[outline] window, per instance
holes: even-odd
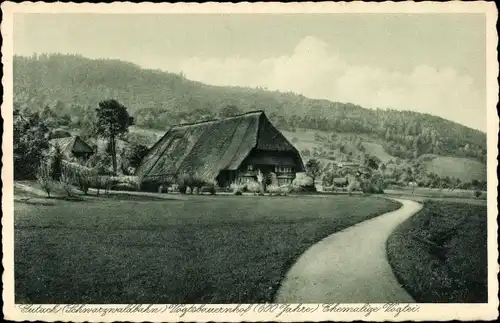
[[[292,173],[293,171],[293,167],[287,166],[276,166],[275,169],[276,172],[279,173]]]
[[[292,184],[293,179],[291,178],[280,178],[279,180],[279,184],[282,185],[288,184]]]
[[[254,169],[253,165],[248,165],[247,167],[247,171],[253,171]]]

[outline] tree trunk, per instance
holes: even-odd
[[[116,176],[117,170],[116,151],[115,144],[115,138],[113,135],[111,138],[112,162],[113,168],[113,172]]]

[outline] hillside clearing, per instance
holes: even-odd
[[[473,180],[483,181],[486,180],[486,165],[478,161],[472,159],[466,158],[451,157],[437,156],[435,159],[424,161],[428,172],[438,173],[441,176],[457,177],[464,182],[469,182]]]
[[[327,198],[301,197],[279,197],[193,196],[186,200],[168,201],[85,201],[80,203],[61,201],[49,206],[15,203],[15,287],[17,303],[247,303],[271,301],[282,279],[294,260],[312,244],[333,233],[366,219],[399,208],[399,203],[374,197],[358,197],[332,196]]]

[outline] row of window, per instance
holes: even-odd
[[[275,166],[275,172],[278,173],[293,173],[294,169],[293,167],[289,166]],[[248,165],[247,168],[248,171],[254,171],[255,169],[253,165]]]

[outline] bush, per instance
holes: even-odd
[[[185,194],[187,193],[187,189],[188,187],[182,184],[178,184],[178,189],[181,194]]]
[[[280,186],[280,191],[282,195],[288,195],[291,191],[292,193],[293,188],[292,185],[288,184],[284,184]]]
[[[89,189],[91,184],[92,177],[90,175],[88,176],[84,176],[86,175],[79,174],[77,177],[78,186],[81,191],[86,195],[87,195]]]
[[[356,180],[351,180],[348,185],[347,188],[348,193],[350,194],[355,191],[359,191],[361,190],[360,183]]]
[[[281,192],[281,190],[279,186],[275,185],[269,185],[268,187],[267,185],[267,190],[270,194],[271,195],[279,195]]]
[[[243,189],[243,185],[239,183],[233,183],[230,185],[230,189],[233,194],[238,195],[242,195]]]
[[[297,173],[297,177],[293,180],[292,185],[296,187],[299,187],[301,192],[316,192],[316,188],[313,182],[312,178],[303,173]]]
[[[217,186],[215,182],[210,182],[212,183],[208,183],[205,185],[200,189],[200,193],[209,193],[211,195],[215,195],[216,193],[216,186]]]
[[[184,194],[185,193],[191,193],[196,187],[196,191],[198,191],[204,186],[209,183],[203,177],[197,174],[183,174],[178,177],[177,182],[177,183],[179,187],[179,191]],[[189,188],[189,190],[186,189]]]
[[[66,191],[66,192],[69,198],[70,197],[73,195],[73,188],[72,183],[76,180],[68,174],[63,172],[60,177],[60,180],[59,180],[61,188]]]
[[[482,193],[483,192],[479,190],[475,190],[474,193],[474,197],[477,199],[481,197]]]
[[[333,185],[329,186],[323,186],[323,191],[328,192],[334,192],[336,189],[337,188]]]
[[[250,192],[256,194],[260,192],[260,184],[258,182],[254,181],[249,181],[251,182],[246,183],[246,189]]]
[[[292,183],[295,186],[305,186],[312,185],[313,183],[313,179],[305,174],[303,173],[297,173],[295,178]]]
[[[117,190],[129,190],[133,191],[140,190],[141,184],[142,184],[140,178],[137,176],[104,176],[102,177],[107,177],[108,181],[108,185],[110,189]]]
[[[39,166],[39,167],[36,174],[36,178],[39,184],[46,193],[48,197],[50,197],[50,193],[53,189],[54,187],[54,183],[51,174],[51,170],[49,166],[43,163]]]
[[[376,183],[372,183],[372,182],[368,180],[365,180],[360,183],[360,188],[363,193],[372,194],[383,194],[384,192],[381,186]]]

